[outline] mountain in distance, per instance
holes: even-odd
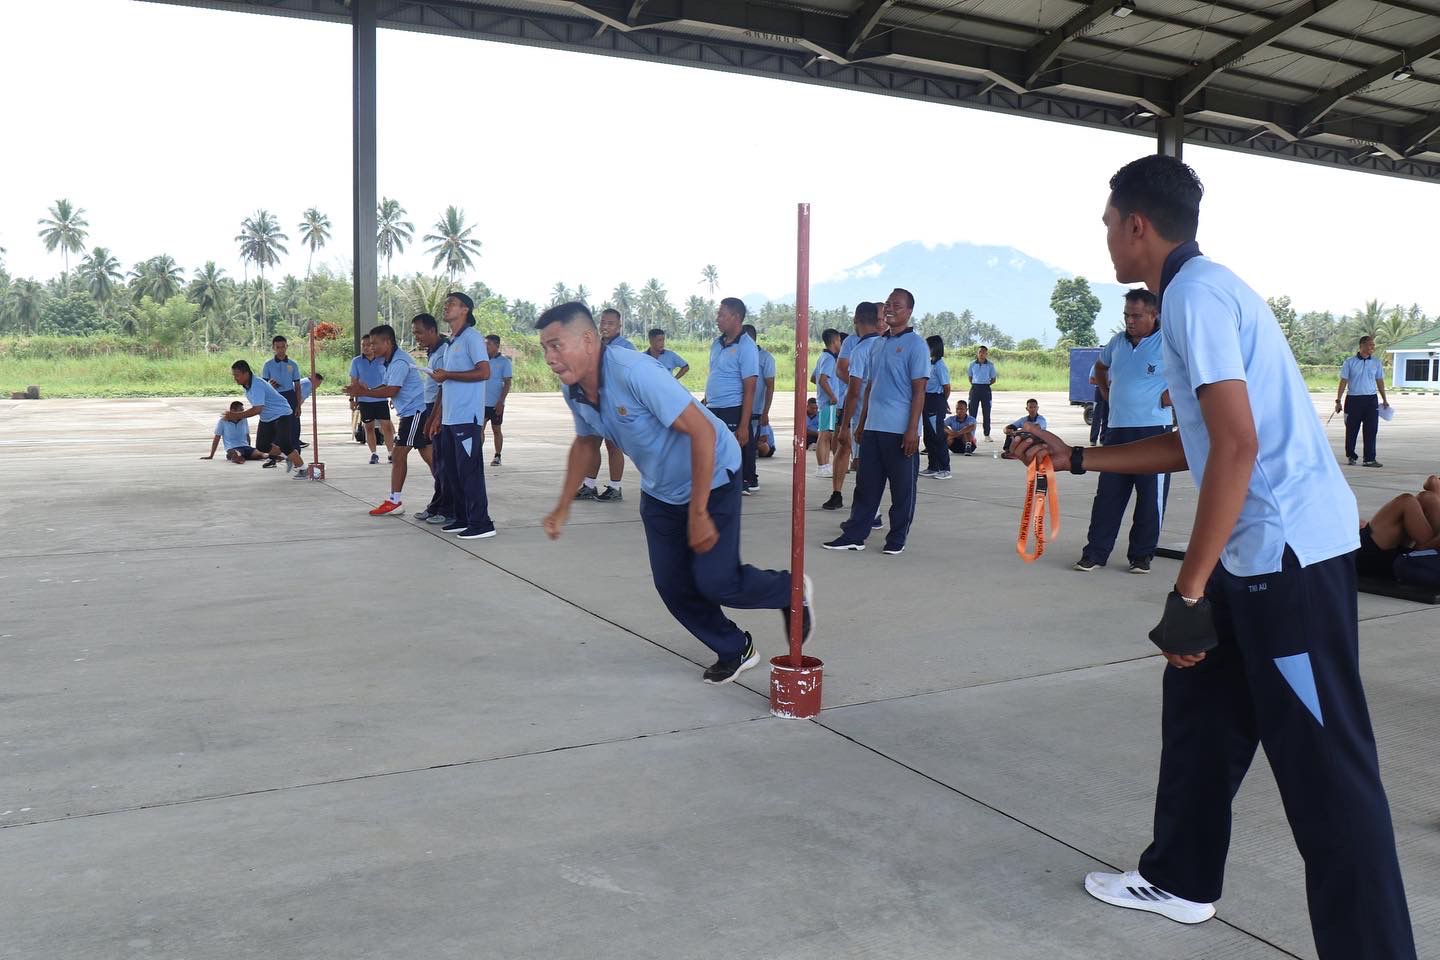
[[[1049,302],[1056,279],[1075,276],[1011,247],[959,243],[931,246],[915,241],[900,244],[811,287],[811,309],[832,309],[886,296],[894,287],[903,287],[916,295],[916,318],[927,313],[972,311],[976,320],[992,324],[1019,340],[1032,336],[1052,345],[1059,337]],[[1121,324],[1122,300],[1127,287],[1087,278],[1103,305],[1095,327],[1101,337]],[[793,292],[781,298],[753,297],[746,301],[757,305],[768,299],[794,303]]]

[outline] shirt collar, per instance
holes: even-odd
[[[1163,265],[1159,291],[1157,291],[1157,299],[1163,302],[1163,296],[1166,289],[1181,269],[1189,260],[1202,255],[1197,242],[1192,240],[1181,244],[1170,252]]]
[[[745,335],[743,330],[737,334],[733,340],[727,341],[723,333],[719,334],[715,340],[723,347],[727,347],[738,343],[739,339]]]
[[[915,332],[913,326],[912,327],[908,327],[901,331],[897,334],[887,329],[887,330],[884,336],[888,338],[893,337],[898,337]]]
[[[572,401],[590,406],[598,411],[599,396],[603,389],[603,384],[608,348],[602,345],[602,349],[597,368],[597,385],[596,398],[590,399],[579,381],[567,388],[568,396]]]
[[[862,342],[873,337],[879,336],[879,332],[875,331],[867,334],[862,335],[858,338]]]

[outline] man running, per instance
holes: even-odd
[[[865,542],[879,518],[878,511],[886,485],[891,493],[890,525],[883,552],[893,556],[904,552],[914,513],[925,388],[930,369],[929,348],[909,324],[915,301],[910,291],[897,288],[885,303],[884,315],[888,330],[884,336],[873,341],[863,371],[866,381],[864,400],[856,430],[861,445],[860,466],[850,515],[839,537],[822,545],[829,550],[863,551]]]
[[[716,661],[702,673],[704,682],[723,685],[761,660],[750,635],[726,617],[722,607],[780,610],[789,633],[790,573],[758,569],[740,562],[741,479],[739,443],[713,412],[701,406],[667,371],[636,352],[603,348],[589,309],[578,302],[547,309],[537,322],[546,361],[565,386],[565,398],[573,416],[576,431],[558,504],[543,522],[548,537],[559,538],[573,502],[572,491],[604,436],[612,438],[634,458],[642,474],[640,515],[645,528],[653,579],[660,597],[676,620],[717,655]],[[805,577],[802,643],[814,628],[812,585]],[[732,337],[743,341],[737,319]]]
[[[363,400],[351,397],[352,408],[358,410],[370,456],[369,464],[379,464],[375,431],[380,430],[387,452],[393,461],[394,440],[388,401],[381,400]],[[384,364],[375,355],[370,335],[362,335],[361,354],[352,359],[349,372],[351,385],[358,384],[370,388],[382,386],[384,379]]]
[[[492,538],[498,533],[488,513],[488,501],[484,474],[483,429],[485,381],[490,376],[490,365],[483,338],[474,328],[473,301],[463,292],[451,292],[444,303],[444,318],[450,327],[451,337],[440,364],[430,374],[440,386],[437,403],[438,411],[427,427],[432,439],[438,436],[443,448],[447,487],[450,493],[454,518],[440,529],[464,540]]]
[[[1258,746],[1263,743],[1304,867],[1313,936],[1319,960],[1414,960],[1416,952],[1359,664],[1355,552],[1359,546],[1357,506],[1330,448],[1285,337],[1267,303],[1232,271],[1202,255],[1195,241],[1203,188],[1191,169],[1173,157],[1149,156],[1126,165],[1113,178],[1103,220],[1119,283],[1143,282],[1159,297],[1165,375],[1180,430],[1122,445],[1076,448],[1041,430],[1014,443],[1016,456],[1026,462],[1043,448],[1057,470],[1150,474],[1192,469],[1200,494],[1186,555],[1152,639],[1165,655],[1160,764],[1152,842],[1134,872],[1089,874],[1085,889],[1105,903],[1198,924],[1215,915],[1231,833],[1232,803]]]
[[[265,380],[255,375],[246,360],[237,360],[232,365],[232,377],[245,393],[251,407],[238,410],[232,409],[224,413],[224,419],[234,422],[242,422],[253,416],[259,416],[259,426],[256,433],[256,449],[269,457],[261,467],[272,468],[283,458],[287,461],[286,472],[294,471],[294,479],[306,479],[302,458],[293,444],[288,418],[292,415],[292,409],[288,401]]]
[[[769,412],[773,400],[777,366],[774,356],[759,345],[757,331],[753,324],[745,323],[741,329],[756,345],[759,362],[759,370],[750,420],[750,434],[752,441],[749,447],[748,459],[742,459],[743,481],[742,494],[750,495],[760,487],[757,466],[761,428],[769,426]],[[770,440],[770,448],[773,452],[773,431]]]
[[[497,335],[491,334],[485,337],[487,353],[490,363],[491,373],[486,383],[485,422],[490,425],[493,436],[494,453],[490,466],[500,466],[503,443],[502,427],[504,416],[505,403],[511,388],[513,373],[512,360],[500,353],[501,338]]]
[[[1165,398],[1166,380],[1163,364],[1163,339],[1159,329],[1158,304],[1153,293],[1140,288],[1129,290],[1124,299],[1124,330],[1108,341],[1095,365],[1095,379],[1107,382],[1109,426],[1103,438],[1106,444],[1128,443],[1169,432],[1173,420]],[[1083,572],[1106,566],[1133,490],[1135,502],[1127,555],[1131,574],[1148,574],[1157,547],[1169,490],[1170,474],[1124,474],[1103,472],[1098,479],[1086,544],[1073,569]]]
[[[600,453],[598,448],[594,453],[592,460],[584,474],[583,481],[573,498],[579,500],[591,500],[602,503],[618,503],[623,500],[622,483],[625,461],[623,450],[607,438],[603,443],[608,464],[609,480],[606,488],[602,493],[597,486],[600,464]],[[602,345],[607,348],[635,350],[634,346],[622,333],[622,319],[618,310],[608,308],[602,311],[599,327]]]
[[[654,328],[649,331],[648,337],[649,347],[645,352],[660,363],[678,380],[683,378],[689,370],[689,365],[680,355],[666,348],[666,332],[660,328]]]
[[[370,332],[373,355],[385,365],[384,384],[374,388],[351,382],[345,389],[347,395],[357,398],[379,399],[393,403],[401,427],[395,441],[389,497],[368,513],[375,517],[403,515],[402,493],[408,470],[408,454],[412,448],[429,445],[430,441],[424,434],[424,387],[421,375],[412,357],[398,346],[394,329],[388,325],[379,325]]]

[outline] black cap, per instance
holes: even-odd
[[[461,302],[467,309],[473,312],[474,304],[472,298],[462,292],[456,291],[447,294],[447,298],[454,298]]]

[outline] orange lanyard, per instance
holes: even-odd
[[[1039,452],[1027,466],[1027,493],[1022,513],[1016,547],[1017,552],[1027,564],[1042,556],[1046,547],[1045,520],[1046,504],[1048,500],[1052,538],[1058,536],[1060,529],[1060,517],[1058,505],[1058,491],[1052,462],[1048,452]],[[1036,545],[1033,553],[1029,552],[1028,545],[1033,524]]]

